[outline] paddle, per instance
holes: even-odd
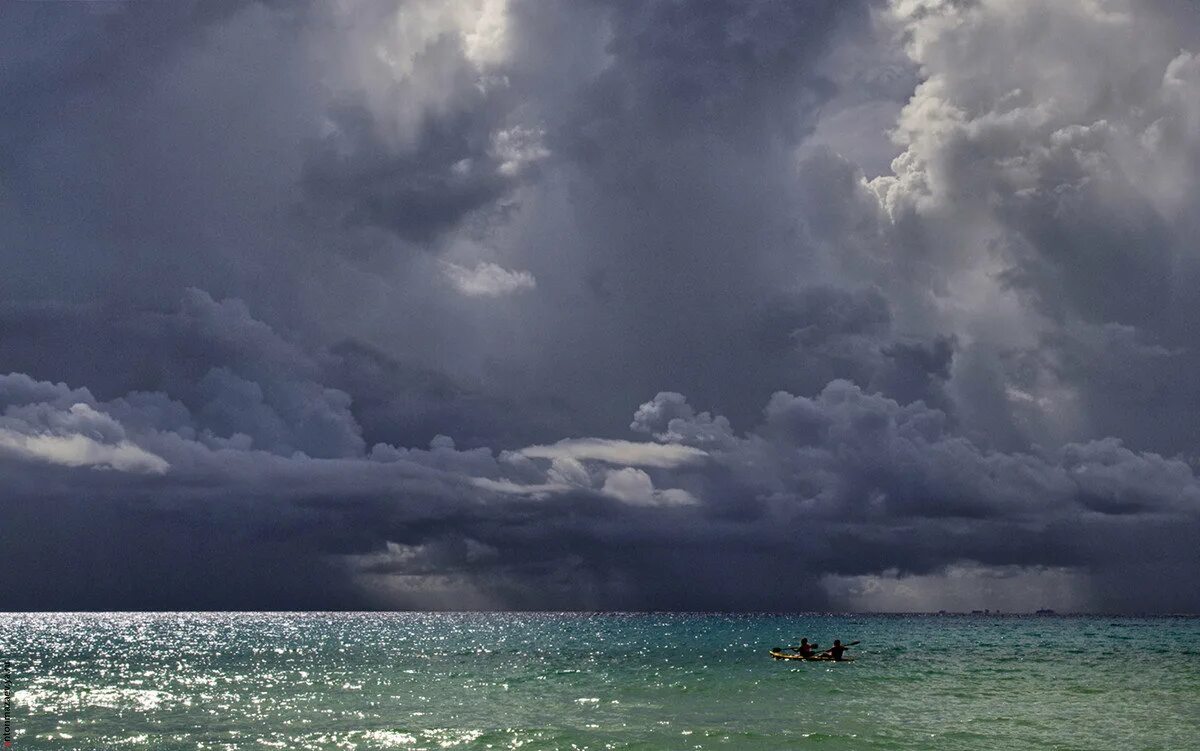
[[[857,640],[845,644],[842,646],[848,647],[860,644],[862,640]],[[789,646],[782,649],[789,649],[796,650],[800,648],[799,646]],[[815,643],[807,645],[816,650],[819,645]],[[822,651],[828,651],[827,649]]]
[[[855,641],[843,644],[842,647],[847,648],[861,643],[860,639]],[[821,654],[828,654],[832,651],[832,647],[822,651]]]

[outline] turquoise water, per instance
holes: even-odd
[[[1185,618],[952,617],[942,616],[462,614],[238,614],[9,614],[0,616],[0,647],[12,666],[14,748],[45,749],[784,749],[1200,749],[1200,620]],[[862,640],[852,664],[771,661],[764,650],[802,636],[827,644],[834,638]]]

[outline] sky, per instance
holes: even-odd
[[[562,0],[177,1],[0,4],[0,540],[4,610],[411,609],[964,610],[1200,612],[1200,211],[1200,6],[1190,0]]]

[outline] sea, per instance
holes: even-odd
[[[14,749],[914,749],[1200,750],[1200,618],[949,615],[458,613],[253,613],[13,614],[0,614],[6,732]],[[802,636],[827,647],[833,640],[858,641],[846,663],[776,661],[767,654],[771,647],[797,644]]]

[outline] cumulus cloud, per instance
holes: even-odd
[[[64,385],[36,381],[23,374],[9,374],[0,378],[0,451],[12,457],[72,467],[88,467],[138,473],[162,474],[170,468],[163,458],[143,449],[128,439],[126,427],[109,413],[96,410],[91,393],[85,389],[73,390]]]
[[[342,576],[345,593],[379,605],[449,606],[454,592],[481,606],[531,606],[548,598],[559,606],[641,606],[652,601],[683,564],[715,547],[729,552],[732,569],[692,574],[698,593],[670,601],[692,607],[735,593],[742,606],[765,606],[779,596],[767,579],[757,587],[747,575],[771,570],[810,572],[812,587],[792,593],[795,604],[818,602],[891,609],[910,604],[970,602],[960,570],[1032,572],[1029,586],[1005,588],[1002,601],[1016,607],[1075,583],[1066,601],[1091,606],[1111,602],[1090,591],[1091,576],[1113,577],[1112,566],[1194,563],[1195,548],[1162,533],[1200,526],[1200,482],[1185,463],[1127,449],[1111,438],[1042,454],[1008,454],[982,449],[954,432],[943,413],[918,402],[905,405],[839,381],[811,399],[778,392],[766,406],[761,425],[739,434],[724,417],[695,412],[676,394],[663,394],[638,410],[641,421],[660,404],[674,412],[655,444],[585,438],[505,453],[486,448],[460,449],[444,435],[423,449],[378,444],[367,454],[325,459],[256,450],[251,441],[203,428],[183,407],[162,420],[167,397],[135,394],[104,403],[84,392],[14,374],[4,378],[6,483],[23,495],[54,504],[68,503],[81,488],[104,504],[122,496],[139,510],[124,525],[153,509],[170,509],[218,535],[234,508],[244,531],[286,528],[288,541],[306,545],[314,577]],[[149,485],[45,474],[56,463],[66,473],[71,467],[100,465],[158,478]],[[17,419],[63,441],[13,445],[8,439]],[[586,596],[561,587],[564,570],[589,582]],[[621,563],[612,557],[618,549],[634,551]],[[407,577],[399,590],[387,575]],[[282,596],[259,584],[259,596]],[[62,453],[88,445],[92,453]],[[82,398],[67,410],[55,406]]]
[[[72,467],[109,468],[129,472],[164,473],[170,467],[166,461],[124,439],[122,426],[110,417],[83,403],[76,403],[65,412],[48,409],[43,403],[32,409],[8,409],[0,420],[0,450],[25,459],[32,459]]]
[[[655,488],[650,476],[644,470],[628,467],[623,469],[607,470],[601,492],[626,503],[652,505],[688,505],[697,503],[697,499],[685,490],[674,488],[662,490]]]

